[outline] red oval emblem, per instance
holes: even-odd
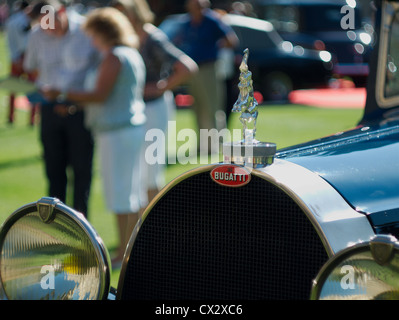
[[[213,169],[210,173],[212,180],[221,185],[231,187],[240,187],[245,185],[250,182],[251,177],[250,172],[243,167],[227,164],[229,165],[220,165]]]

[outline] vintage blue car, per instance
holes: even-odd
[[[272,143],[262,143],[251,153],[227,153],[224,162],[198,168],[181,175],[165,187],[149,205],[134,231],[126,251],[117,288],[110,288],[110,264],[107,251],[99,236],[82,215],[53,198],[44,198],[16,210],[4,223],[0,232],[0,271],[1,297],[7,299],[100,299],[168,301],[175,300],[214,300],[234,301],[276,299],[399,299],[399,73],[397,67],[399,59],[399,1],[377,0],[375,29],[378,35],[371,62],[367,101],[361,123],[352,130],[278,151]],[[238,314],[244,312],[239,305],[229,306],[219,310]],[[196,312],[215,312],[214,308],[201,306]],[[157,311],[166,313],[172,311],[163,306]]]
[[[370,2],[361,0],[338,0],[255,0],[254,5],[259,18],[266,19],[272,23],[283,39],[296,43],[306,48],[317,48],[326,50],[332,53],[333,73],[341,77],[350,77],[357,86],[365,86],[369,72],[368,63],[374,39],[374,30],[367,18]]]

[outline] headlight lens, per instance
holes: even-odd
[[[7,298],[11,300],[21,299],[25,300],[50,299],[71,299],[75,300],[90,299],[101,299],[105,297],[109,288],[109,259],[101,240],[84,218],[55,199],[49,198],[43,198],[36,204],[29,205],[15,212],[5,223],[0,233],[0,277],[4,292]]]
[[[322,269],[314,282],[311,299],[328,300],[395,300],[399,299],[399,244],[395,238],[388,236],[378,236],[371,241],[354,246],[339,253],[330,259]]]

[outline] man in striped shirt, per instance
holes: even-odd
[[[32,4],[31,16],[38,20],[29,38],[24,61],[24,69],[30,71],[36,70],[38,74],[36,82],[39,89],[53,88],[63,92],[70,90],[83,88],[86,73],[98,59],[98,54],[92,46],[90,41],[81,29],[81,25],[84,21],[83,17],[74,12],[70,12],[58,0],[38,1]],[[77,106],[71,105],[60,96],[57,103],[51,103],[43,99],[41,103],[41,139],[43,146],[46,172],[49,183],[49,196],[56,197],[65,203],[68,178],[69,173],[73,174],[73,208],[87,216],[88,204],[92,175],[93,148],[94,144],[91,134],[84,125],[84,114]],[[68,166],[73,170],[68,172]]]

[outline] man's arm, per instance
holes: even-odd
[[[31,33],[28,39],[27,45],[24,56],[23,67],[26,72],[31,72],[29,73],[38,72],[39,67],[37,56],[38,54],[36,44],[37,46],[37,41],[35,41],[35,35]]]

